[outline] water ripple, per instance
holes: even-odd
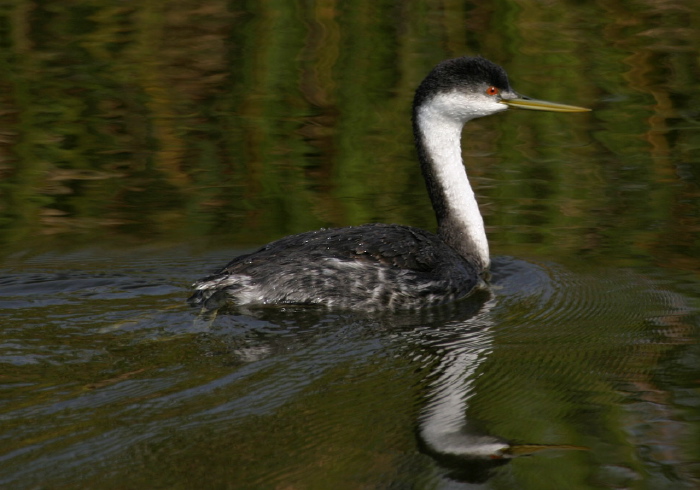
[[[584,446],[621,467],[662,462],[673,439],[644,425],[647,415],[658,425],[681,417],[669,393],[689,407],[699,406],[691,388],[677,389],[658,379],[659,366],[680,346],[693,343],[697,336],[697,305],[692,297],[679,293],[670,274],[644,274],[626,269],[574,271],[552,263],[536,263],[504,257],[494,260],[492,289],[447,307],[398,315],[365,315],[290,307],[226,313],[209,322],[196,322],[196,312],[180,305],[187,294],[169,268],[147,263],[106,274],[83,271],[40,269],[39,264],[9,271],[0,284],[0,299],[27,307],[9,308],[0,354],[6,368],[0,414],[3,465],[12,469],[0,474],[3,484],[80,481],[75,478],[101,474],[100,462],[110,461],[110,471],[138,486],[154,471],[177,475],[180,467],[190,467],[193,455],[202,467],[221,468],[242,454],[256,464],[235,464],[235,481],[254,487],[276,486],[300,478],[321,460],[352,462],[385,461],[393,470],[416,468],[427,463],[416,451],[415,428],[439,446],[440,434],[462,429],[475,437],[461,447],[472,447],[486,435],[493,444],[519,444],[520,449],[545,445]],[[674,461],[687,461],[687,454],[676,443]],[[627,447],[652,447],[630,458]],[[694,363],[679,363],[692,381]],[[690,278],[679,279],[685,288]]]

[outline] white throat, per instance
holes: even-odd
[[[428,103],[418,109],[416,116],[434,177],[434,182],[440,189],[445,201],[446,218],[445,223],[439,223],[440,227],[449,226],[453,228],[450,234],[453,238],[464,242],[466,246],[456,248],[469,249],[481,263],[485,270],[490,265],[489,248],[483,221],[474,193],[468,179],[461,155],[461,134],[464,123],[473,118],[483,115],[471,105],[469,112],[460,111],[463,105],[455,103],[456,94],[443,94],[435,97]]]

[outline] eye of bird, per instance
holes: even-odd
[[[314,304],[332,307],[370,310],[381,309],[412,309],[442,304],[465,297],[485,280],[481,277],[490,265],[488,242],[482,216],[470,185],[461,156],[460,136],[463,125],[472,119],[501,112],[509,107],[560,112],[581,112],[587,109],[522,97],[510,89],[506,72],[499,66],[482,58],[463,57],[439,63],[418,86],[414,100],[413,117],[415,143],[438,225],[438,234],[406,226],[376,223],[350,227],[318,230],[285,237],[264,246],[255,252],[235,258],[219,271],[196,282],[189,302],[206,310],[218,309],[223,302],[235,305]],[[455,97],[455,90],[467,97]],[[485,102],[482,94],[493,99]]]

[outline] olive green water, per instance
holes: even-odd
[[[17,1],[0,4],[0,485],[4,488],[469,488],[697,488],[700,484],[700,34],[700,9],[695,2],[376,2],[196,2]],[[448,308],[408,315],[376,315],[297,308],[231,311],[207,323],[185,304],[191,282],[242,252],[291,232],[377,221],[434,228],[434,220],[413,153],[409,121],[412,91],[436,61],[465,54],[481,54],[506,67],[515,90],[536,98],[591,107],[591,114],[555,114],[512,111],[468,124],[463,142],[465,160],[485,218],[494,260],[491,291]],[[517,446],[562,446],[511,460],[449,461],[425,449],[421,428],[442,414],[441,399],[458,399],[466,433],[506,441]]]

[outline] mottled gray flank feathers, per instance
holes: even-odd
[[[467,296],[481,280],[481,274],[489,265],[488,243],[481,215],[462,163],[460,137],[464,123],[471,119],[499,112],[508,108],[486,90],[491,87],[510,91],[506,72],[486,59],[465,57],[442,62],[431,71],[417,89],[414,101],[413,123],[417,152],[438,224],[438,235],[407,226],[376,224],[308,232],[283,238],[267,245],[253,253],[236,258],[217,273],[196,282],[191,304],[215,309],[224,303],[243,304],[313,304],[356,309],[407,309],[446,303]]]
[[[435,235],[424,230],[400,225],[370,224],[361,226],[313,231],[286,237],[271,243],[252,253],[238,257],[218,272],[195,283],[196,292],[190,299],[191,305],[216,306],[223,298],[216,293],[220,290],[225,291],[228,300],[240,304],[315,304],[345,308],[406,308],[442,304],[467,295],[479,281],[478,271]]]

